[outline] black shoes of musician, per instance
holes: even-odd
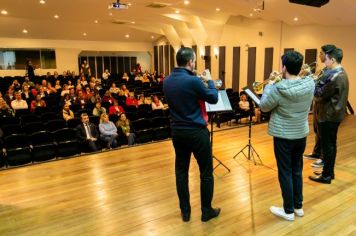
[[[310,160],[316,160],[320,158],[320,155],[314,154],[316,153],[312,153],[310,154],[304,154],[303,157]]]
[[[183,222],[189,222],[190,221],[190,217],[191,213],[189,212],[181,212],[181,215]]]
[[[325,177],[321,175],[319,176],[309,176],[309,179],[316,182],[326,184],[331,184],[332,177],[331,176]]]
[[[203,213],[201,219],[202,222],[206,222],[212,219],[213,218],[218,217],[221,211],[221,209],[219,208],[212,208],[209,212]]]
[[[314,171],[313,173],[318,176],[322,175],[322,172],[320,172]],[[334,180],[335,178],[334,174],[331,174],[331,179]]]

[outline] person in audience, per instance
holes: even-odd
[[[35,77],[35,73],[34,72],[35,68],[32,64],[32,61],[30,60],[28,60],[26,64],[26,76],[27,76],[31,79],[33,79]]]
[[[78,91],[83,91],[83,86],[79,83],[81,82],[78,82],[75,87],[76,93],[78,93]]]
[[[80,81],[79,84],[81,84],[84,88],[87,84],[88,86],[88,82],[87,79],[85,75],[83,75],[80,77]]]
[[[123,113],[125,113],[125,111],[122,107],[122,105],[121,107],[116,99],[115,98],[113,105],[109,107],[109,115],[115,115],[119,116]]]
[[[0,117],[14,117],[14,112],[8,105],[4,99],[0,99]]]
[[[150,83],[150,81],[146,73],[144,75],[143,73],[142,82],[143,83]]]
[[[61,92],[61,94],[62,98],[65,94],[69,94],[70,90],[69,89],[68,84],[64,84],[63,88]]]
[[[37,94],[35,98],[36,99],[32,101],[30,107],[31,112],[35,112],[35,109],[38,107],[46,107],[46,104],[44,100],[42,100],[42,98],[40,94]]]
[[[65,94],[62,98],[61,96],[60,105],[63,106],[65,104],[71,105],[76,103],[73,103],[71,98],[69,94]]]
[[[16,93],[18,91],[21,90],[21,85],[16,78],[15,80],[14,78],[12,85],[13,88]]]
[[[95,106],[92,113],[94,115],[92,116],[96,116],[100,117],[102,114],[106,114],[107,113],[105,108],[101,106],[101,102],[97,102],[96,101]]]
[[[46,90],[48,89],[44,88],[46,87],[40,86],[38,93],[35,94],[38,95],[38,94],[41,95],[42,99],[44,97],[46,97],[48,96],[48,92]]]
[[[71,80],[69,80],[67,81],[68,87],[68,89],[71,89],[76,87],[73,85]]]
[[[119,93],[120,96],[124,96],[128,97],[130,91],[128,90],[125,84],[121,85],[121,91]]]
[[[138,107],[138,100],[135,98],[134,93],[134,92],[130,92],[129,95],[130,96],[126,98],[126,106],[133,106]]]
[[[122,78],[124,80],[128,81],[129,79],[129,77],[126,72],[124,72]]]
[[[85,90],[83,94],[85,98],[87,101],[88,103],[94,95],[94,90],[91,90],[89,86],[87,86],[86,85]]]
[[[135,140],[135,134],[130,131],[131,130],[130,126],[130,122],[129,120],[124,113],[122,113],[119,118],[119,119],[116,124],[117,128],[121,130],[122,133],[126,136],[128,143],[129,146],[131,146],[134,144]]]
[[[4,99],[8,104],[12,104],[11,103],[15,98],[15,94],[14,90],[12,86],[9,86],[9,87],[4,97]]]
[[[22,90],[22,99],[27,101],[31,100],[29,101],[32,101],[34,97],[30,90],[30,88],[27,83],[23,83]]]
[[[164,106],[160,99],[159,99],[157,95],[154,95],[153,98],[152,105],[151,103],[152,109],[152,110],[163,109],[164,109]]]
[[[21,92],[19,91],[15,93],[15,100],[12,101],[11,104],[12,109],[16,110],[14,111],[21,109],[28,109],[28,105],[26,101],[22,99]]]
[[[69,122],[67,121],[74,118],[74,114],[73,111],[70,110],[70,105],[67,103],[66,102],[63,106],[62,115],[63,115],[63,119],[67,122]]]
[[[82,123],[77,126],[76,129],[77,136],[82,145],[84,145],[88,147],[91,152],[93,152],[97,151],[97,147],[96,142],[98,138],[99,135],[97,130],[94,124],[90,122],[88,114],[82,112],[81,117],[81,121]]]
[[[273,136],[274,151],[278,169],[278,177],[283,199],[283,207],[270,206],[271,213],[288,221],[294,221],[296,215],[300,217],[304,216],[303,205],[303,180],[302,176],[303,166],[303,155],[306,145],[306,138],[309,132],[308,115],[313,97],[315,86],[313,79],[308,76],[302,79],[299,75],[303,62],[303,55],[296,51],[288,51],[282,57],[282,70],[283,78],[279,83],[275,84],[271,81],[264,89],[260,104],[261,110],[265,112],[271,112],[271,118],[269,122],[268,131],[269,135]]]
[[[245,94],[241,94],[239,104],[239,108],[241,109],[242,117],[249,117],[250,113],[250,103],[247,99],[247,95]],[[261,121],[261,112],[259,108],[255,107],[254,106],[254,111],[252,119],[255,122],[260,123]]]
[[[106,70],[102,73],[102,77],[103,81],[105,81],[106,82],[109,78],[110,74],[111,75],[108,69],[104,69]]]
[[[96,89],[94,92],[94,95],[91,97],[89,102],[93,104],[95,104],[97,102],[102,102],[102,98],[101,98],[99,93]]]
[[[36,86],[35,85],[32,81],[31,82],[29,76],[25,76],[24,79],[24,83],[27,83],[31,89],[32,88]]]
[[[86,60],[84,60],[81,66],[81,68],[80,73],[82,73],[86,78],[90,78],[89,77],[91,74],[91,70],[89,65]]]
[[[69,90],[69,94],[68,95],[70,99],[71,104],[76,104],[78,98],[76,92],[75,94],[75,89],[73,88]]]
[[[100,139],[104,141],[107,145],[107,147],[108,149],[115,148],[118,146],[117,139],[118,135],[118,131],[116,126],[115,125],[112,121],[109,121],[109,116],[106,114],[101,114],[100,119],[99,129],[100,133]]]
[[[48,84],[47,80],[42,80],[41,84],[41,88],[42,87],[46,89],[47,87],[47,82]],[[46,90],[45,89],[45,91],[46,91]]]
[[[53,87],[57,90],[62,89],[62,87],[60,83],[60,80],[56,80],[55,83],[55,87]]]
[[[107,90],[104,95],[102,99],[102,102],[110,102],[108,103],[113,104],[115,99],[113,98],[109,90]]]
[[[75,104],[79,104],[81,107],[81,109],[84,109],[88,101],[84,95],[83,91],[78,91],[77,94],[77,99]]]
[[[57,92],[57,90],[54,86],[53,88],[51,82],[48,82],[47,85],[47,93],[50,94],[56,94]]]
[[[142,94],[139,96],[138,105],[145,104],[149,104],[151,103],[148,103],[147,99],[145,98],[144,94]]]
[[[109,90],[111,92],[109,93],[119,94],[120,93],[120,89],[117,87],[116,86],[115,82],[114,84],[113,82]]]

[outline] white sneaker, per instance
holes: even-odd
[[[275,215],[285,219],[286,220],[290,221],[294,221],[295,217],[294,213],[290,213],[290,214],[285,213],[284,209],[283,207],[279,207],[271,206],[270,209],[271,213],[273,213]]]
[[[304,216],[304,212],[302,208],[298,209],[294,209],[294,211],[295,215],[299,217],[303,217]]]

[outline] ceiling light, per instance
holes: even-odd
[[[183,4],[187,5],[191,2],[187,0],[183,2],[185,3]]]
[[[250,13],[249,16],[252,17],[253,15],[253,13]]]
[[[151,35],[151,39],[154,39],[156,37],[152,36]]]
[[[86,34],[84,31],[83,36],[87,36],[87,32]]]
[[[299,20],[298,17],[293,17],[295,18],[292,20],[297,21]]]
[[[39,3],[41,4],[45,4],[46,3],[45,0],[40,0]]]
[[[54,14],[54,18],[57,19],[60,17],[56,14],[55,16]]]
[[[25,29],[24,28],[22,32],[25,34],[27,34],[29,32]]]
[[[216,8],[216,11],[220,12],[218,11],[222,10],[220,8]]]
[[[132,21],[131,24],[135,24],[135,21]]]
[[[110,11],[109,15],[112,16],[113,15]]]
[[[3,15],[7,15],[9,13],[5,10],[2,10],[1,13]]]
[[[126,34],[125,37],[128,38],[131,36],[128,34]]]
[[[94,20],[94,23],[97,24],[98,24],[98,20]]]
[[[129,6],[132,6],[132,4],[130,3],[126,4]]]
[[[178,10],[176,10],[175,13],[178,14],[181,12]]]

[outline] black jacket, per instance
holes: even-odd
[[[86,132],[83,123],[81,123],[76,127],[76,131],[77,137],[78,138],[80,142],[85,142],[87,139]],[[94,138],[98,138],[99,136],[99,134],[96,127],[93,123],[89,123],[90,131],[92,135]]]

